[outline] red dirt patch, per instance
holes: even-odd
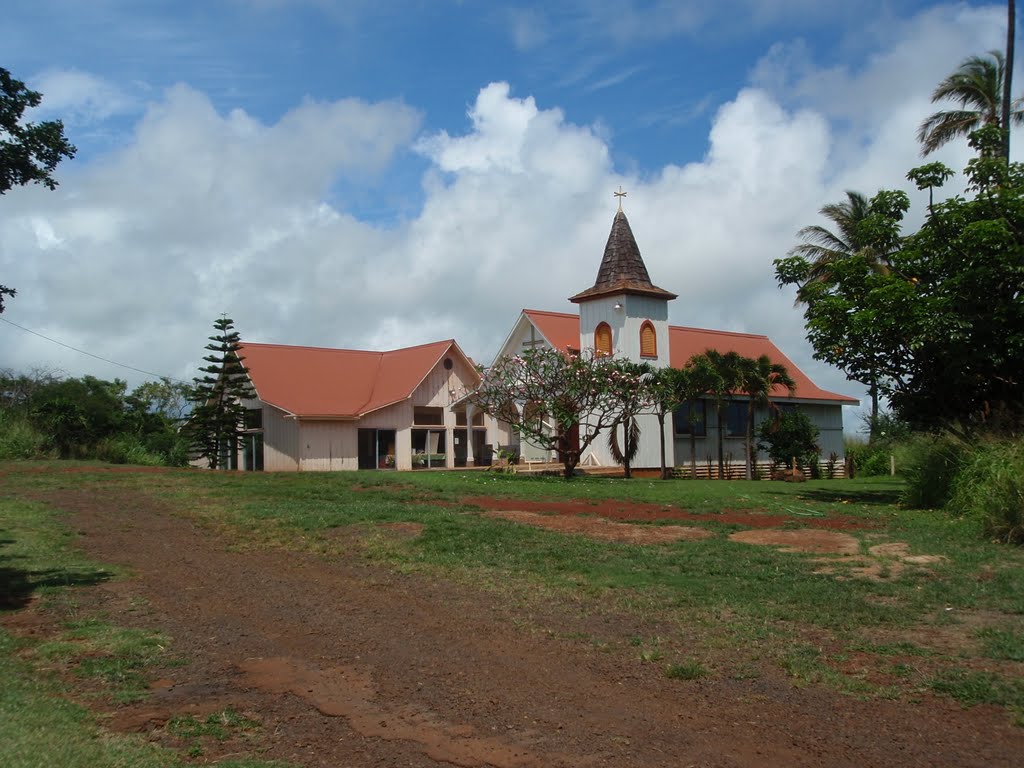
[[[807,527],[834,530],[859,530],[874,527],[870,521],[844,515],[837,515],[825,517],[808,517],[774,514],[753,510],[724,510],[719,513],[696,513],[666,505],[605,500],[534,501],[476,496],[460,499],[463,503],[477,506],[490,511],[522,511],[569,516],[580,515],[596,516],[618,521],[649,522],[670,520],[683,522],[712,521],[727,524],[741,525],[752,528],[779,528],[795,522]]]
[[[743,531],[734,533],[729,536],[731,540],[757,545],[776,546],[787,552],[806,552],[843,557],[840,561],[833,557],[819,558],[815,561],[823,565],[815,572],[844,578],[848,575],[875,581],[889,580],[902,576],[909,567],[920,567],[943,562],[945,558],[938,555],[911,555],[907,544],[903,542],[889,542],[870,546],[867,555],[860,555],[860,541],[851,535],[832,531],[801,530]]]
[[[830,531],[803,530],[767,530],[741,531],[729,535],[731,540],[750,544],[776,546],[787,552],[808,552],[841,555],[857,555],[860,551],[860,543],[858,539],[848,534]]]
[[[398,538],[412,539],[422,534],[424,527],[422,523],[407,521],[383,523],[377,525],[376,528],[384,530],[394,535]]]
[[[684,540],[695,540],[706,539],[713,535],[710,531],[700,528],[669,525],[657,526],[646,526],[615,522],[599,517],[569,517],[561,515],[546,515],[527,511],[510,510],[506,511],[491,511],[484,514],[490,517],[495,517],[558,532],[580,534],[599,540],[622,542],[634,544],[656,544]]]

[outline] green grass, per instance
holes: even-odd
[[[964,622],[965,647],[976,646],[976,662],[1019,661],[1024,653],[1024,551],[980,539],[977,521],[900,506],[902,481],[886,477],[787,484],[768,482],[580,478],[572,481],[486,472],[267,474],[214,473],[182,470],[156,474],[111,473],[103,464],[0,464],[9,494],[39,494],[71,488],[134,490],[225,534],[234,546],[298,549],[324,554],[366,557],[403,572],[439,575],[501,593],[519,604],[564,600],[573,605],[607,606],[681,631],[656,644],[618,639],[637,663],[653,663],[698,653],[714,674],[738,679],[758,676],[758,664],[782,666],[797,684],[827,685],[855,695],[890,695],[860,679],[837,671],[846,652],[866,653],[905,684],[908,697],[928,674],[935,681],[965,659],[929,645],[927,627],[959,631],[964,615],[984,615],[991,628]],[[730,510],[789,516],[788,528],[836,518],[857,520],[865,527],[848,531],[861,540],[861,552],[882,541],[906,542],[913,554],[941,555],[944,560],[882,582],[820,574],[816,556],[729,541],[727,534],[738,527],[714,520],[687,522],[713,531],[711,539],[652,546],[621,544],[543,530],[484,516],[467,499],[475,497],[583,502],[623,501],[673,507],[713,516]],[[44,589],[46,580],[109,578],[89,564],[70,562],[53,574],[39,573],[28,579]],[[419,536],[395,537],[379,524],[413,522],[423,527]],[[11,498],[43,514],[46,506]],[[1003,695],[1004,705],[1013,710],[1015,699]],[[932,689],[955,697],[954,687]],[[1010,679],[993,670],[997,682]]]
[[[681,680],[696,680],[706,677],[709,673],[707,668],[698,660],[686,660],[688,661],[668,665],[665,670],[665,676],[670,679]]]
[[[944,671],[932,681],[931,686],[934,690],[949,695],[966,706],[986,703],[1008,707],[1020,712],[1024,712],[1024,678],[1004,678],[990,672],[971,671],[960,668],[953,668]]]
[[[1011,629],[1001,629],[993,627],[988,627],[977,632],[983,644],[983,655],[993,659],[1019,662],[1024,661],[1024,631]]]

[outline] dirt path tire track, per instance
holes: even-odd
[[[495,595],[419,576],[401,575],[355,557],[333,561],[288,552],[227,552],[228,542],[142,497],[119,491],[108,493],[59,492],[47,500],[68,512],[81,547],[96,559],[129,567],[135,575],[128,581],[93,588],[118,623],[147,625],[172,635],[175,651],[190,659],[144,703],[117,713],[121,726],[143,728],[175,712],[222,708],[226,702],[260,713],[268,757],[314,766],[913,766],[1018,766],[1024,743],[1024,730],[1012,727],[1005,712],[984,706],[965,711],[947,701],[930,698],[916,707],[883,701],[861,701],[822,690],[794,688],[786,678],[769,673],[756,680],[672,681],[658,667],[563,636],[572,632],[572,617],[556,635],[525,629]],[[141,617],[127,608],[133,595],[146,600],[151,609]],[[612,631],[628,638],[629,628],[617,626]]]

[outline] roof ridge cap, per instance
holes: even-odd
[[[743,336],[751,338],[756,338],[765,339],[770,341],[770,337],[765,334],[758,334],[746,332],[732,331],[686,326],[670,325],[669,330],[697,331],[704,333],[709,333],[722,335],[739,336]]]

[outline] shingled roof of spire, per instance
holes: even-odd
[[[578,303],[585,300],[618,293],[645,295],[670,300],[678,296],[652,284],[635,239],[625,214],[620,210],[615,216],[595,283],[592,287],[569,298],[571,302]]]

